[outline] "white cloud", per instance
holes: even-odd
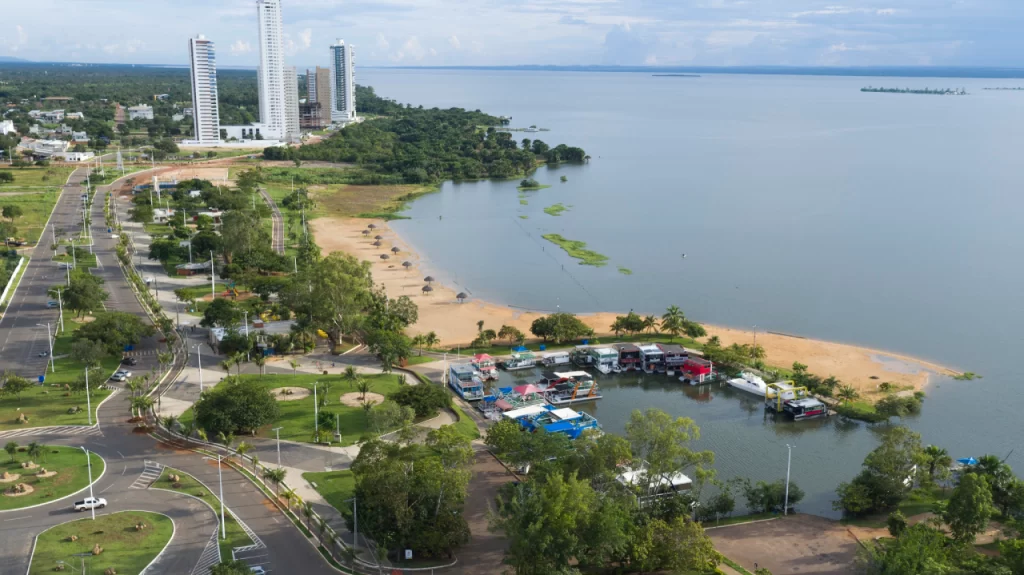
[[[312,31],[309,27],[300,32],[299,36],[300,40],[300,44],[303,49],[307,49],[311,47],[312,39]]]
[[[232,55],[238,55],[250,52],[252,51],[252,47],[250,43],[239,39],[229,46],[229,50]]]
[[[7,44],[11,52],[16,52],[28,43],[28,35],[20,23],[14,27],[16,32],[13,38],[8,42],[0,42],[0,45]]]
[[[378,33],[377,37],[376,44],[378,48],[385,51],[389,49],[390,44],[386,38],[382,33]]]
[[[416,36],[410,36],[402,46],[401,49],[391,55],[391,60],[399,62],[408,60],[415,61],[420,61],[425,57],[427,50],[421,44],[419,40]]]
[[[127,41],[123,44],[115,43],[102,46],[103,53],[104,52],[111,55],[118,54],[133,54],[146,45],[140,40],[136,38]]]
[[[429,51],[430,56],[432,56],[432,57],[437,55],[437,51],[433,48],[430,48]]]
[[[457,50],[461,49],[461,42],[456,35],[453,35],[448,38],[448,42],[453,48]]]
[[[875,9],[865,8],[857,8],[835,5],[837,6],[828,6],[821,9],[801,11],[793,13],[792,17],[797,18],[809,16],[824,16],[839,15],[862,14],[871,14],[881,16],[887,16],[897,14],[900,10],[889,8]]]

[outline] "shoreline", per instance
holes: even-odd
[[[424,273],[422,265],[425,261],[384,220],[349,217],[321,217],[309,221],[310,227],[324,255],[339,251],[370,263],[374,281],[384,287],[389,297],[409,296],[419,306],[419,321],[407,330],[412,336],[434,331],[444,347],[470,343],[477,335],[477,322],[483,320],[486,328],[497,330],[503,325],[512,325],[528,335],[531,322],[552,312],[534,311],[470,298],[459,304],[456,290],[439,282],[431,282],[432,292],[422,292]],[[863,393],[875,393],[878,384],[886,381],[920,390],[928,386],[930,373],[952,376],[959,373],[951,368],[907,355],[862,346],[769,332],[757,332],[757,341],[767,352],[767,364],[788,367],[795,361],[808,365],[810,372],[823,377],[832,375]],[[717,335],[724,346],[753,342],[754,335],[752,331],[703,323],[709,336]],[[593,312],[575,314],[602,338],[612,335],[608,328],[619,312]],[[362,232],[371,223],[377,226],[369,237],[363,237]],[[371,246],[375,234],[383,237],[380,247]],[[407,269],[401,265],[405,260],[413,264]],[[392,246],[400,249],[399,254],[391,254]],[[379,258],[383,253],[391,256],[386,261]]]

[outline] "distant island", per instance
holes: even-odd
[[[676,74],[670,74],[652,74],[653,77],[679,77],[698,78],[701,76],[697,74],[684,74],[680,73]]]
[[[986,87],[982,90],[1003,91],[1024,91],[1024,87]]]
[[[889,93],[912,94],[945,95],[967,95],[966,89],[934,89],[926,88],[922,89],[874,87],[869,86],[861,88],[861,92]]]

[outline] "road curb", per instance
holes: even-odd
[[[176,524],[171,517],[163,513],[151,511],[142,511],[142,512],[158,514],[168,518],[171,522],[172,528],[172,533],[170,538],[166,544],[150,563],[145,566],[140,572],[139,575],[144,575],[149,568],[162,556],[174,539],[176,532]],[[129,511],[138,511],[136,510],[126,510]]]

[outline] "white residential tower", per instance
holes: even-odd
[[[330,46],[331,62],[331,104],[330,109],[332,122],[348,123],[356,119],[355,98],[354,53],[352,45],[346,45],[343,40],[338,39],[335,45]]]
[[[298,142],[301,136],[300,127],[299,95],[298,90],[298,79],[297,72],[295,67],[284,67],[284,86],[285,108],[285,125],[284,140],[291,142]]]
[[[286,133],[286,98],[284,70],[284,56],[282,48],[283,34],[281,0],[257,0],[258,25],[260,57],[257,74],[258,78],[260,113],[260,126],[263,138],[282,138]]]
[[[202,144],[220,142],[218,95],[217,87],[214,43],[201,35],[189,39],[190,62],[192,91],[194,135],[196,142]]]

